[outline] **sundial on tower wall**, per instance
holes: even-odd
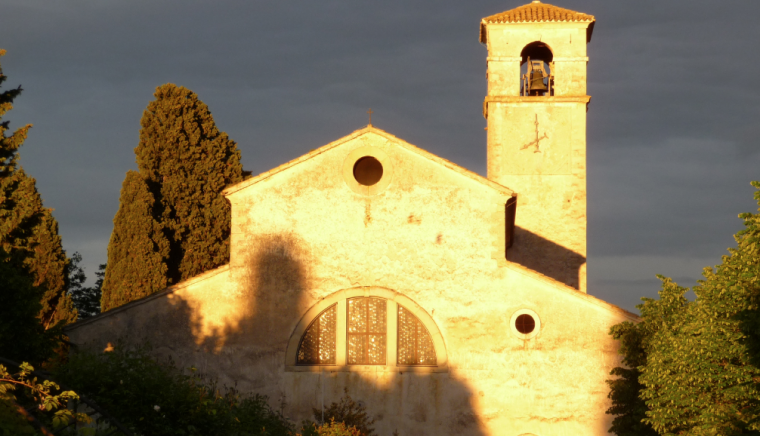
[[[536,129],[535,134],[536,132],[536,139],[522,146],[520,150],[524,150],[529,148],[534,147],[534,153],[538,153],[541,152],[540,147],[540,140],[549,138],[545,132],[543,136],[539,136],[539,128],[538,115],[536,115],[536,119],[535,123]]]
[[[499,151],[502,156],[501,162],[505,164],[503,171],[508,174],[521,175],[537,175],[570,174],[572,157],[571,153],[573,137],[573,118],[569,110],[555,104],[531,104],[530,106],[517,105],[503,108],[507,114],[500,120],[495,120],[491,122],[504,123],[499,140],[503,145]]]

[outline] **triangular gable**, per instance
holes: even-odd
[[[478,183],[508,196],[515,196],[514,191],[445,159],[428,152],[386,132],[370,125],[351,134],[330,143],[277,167],[234,185],[228,187],[223,191],[223,195],[228,196],[258,183],[276,174],[290,169],[321,154],[331,150],[359,137],[371,133],[381,136],[402,148],[418,155],[440,166]]]

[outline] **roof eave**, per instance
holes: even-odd
[[[592,19],[587,21],[533,21],[511,22],[488,22],[485,18],[481,20],[480,26],[480,30],[479,41],[482,45],[487,43],[487,32],[486,28],[488,24],[515,24],[538,23],[576,23],[580,24],[584,23],[588,23],[587,32],[587,43],[590,42],[596,20]]]

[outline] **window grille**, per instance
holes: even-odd
[[[360,297],[347,299],[347,325],[348,329],[347,336],[347,364],[352,365],[386,365],[386,300],[377,298]]]
[[[313,365],[316,364],[336,364],[336,332],[337,304],[334,304],[323,311],[311,324],[302,337],[298,348],[297,357],[297,364]]]
[[[429,333],[423,324],[408,310],[399,305],[398,308],[398,365],[436,365],[437,361],[433,342]]]

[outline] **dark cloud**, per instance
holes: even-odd
[[[156,86],[170,81],[192,89],[210,106],[218,125],[239,143],[246,168],[260,173],[366,125],[366,109],[372,107],[376,126],[475,171],[485,174],[485,121],[480,113],[485,92],[485,48],[477,42],[480,18],[523,4],[491,0],[477,2],[420,0],[288,2],[238,1],[223,2],[78,0],[55,2],[36,0],[6,0],[0,19],[0,40],[9,53],[2,61],[9,85],[20,83],[26,89],[7,118],[14,125],[35,124],[21,155],[24,166],[35,177],[47,205],[56,209],[67,251],[81,251],[91,274],[104,259],[124,173],[135,166],[133,148],[137,145],[140,117]],[[654,273],[677,276],[691,286],[705,266],[718,263],[741,224],[736,214],[756,209],[749,180],[757,179],[760,93],[754,75],[760,68],[758,53],[760,3],[737,0],[718,2],[680,0],[623,2],[567,0],[558,6],[590,13],[598,19],[589,49],[589,94],[593,96],[588,115],[589,173],[589,292],[631,310],[642,295],[654,296],[659,286]]]

